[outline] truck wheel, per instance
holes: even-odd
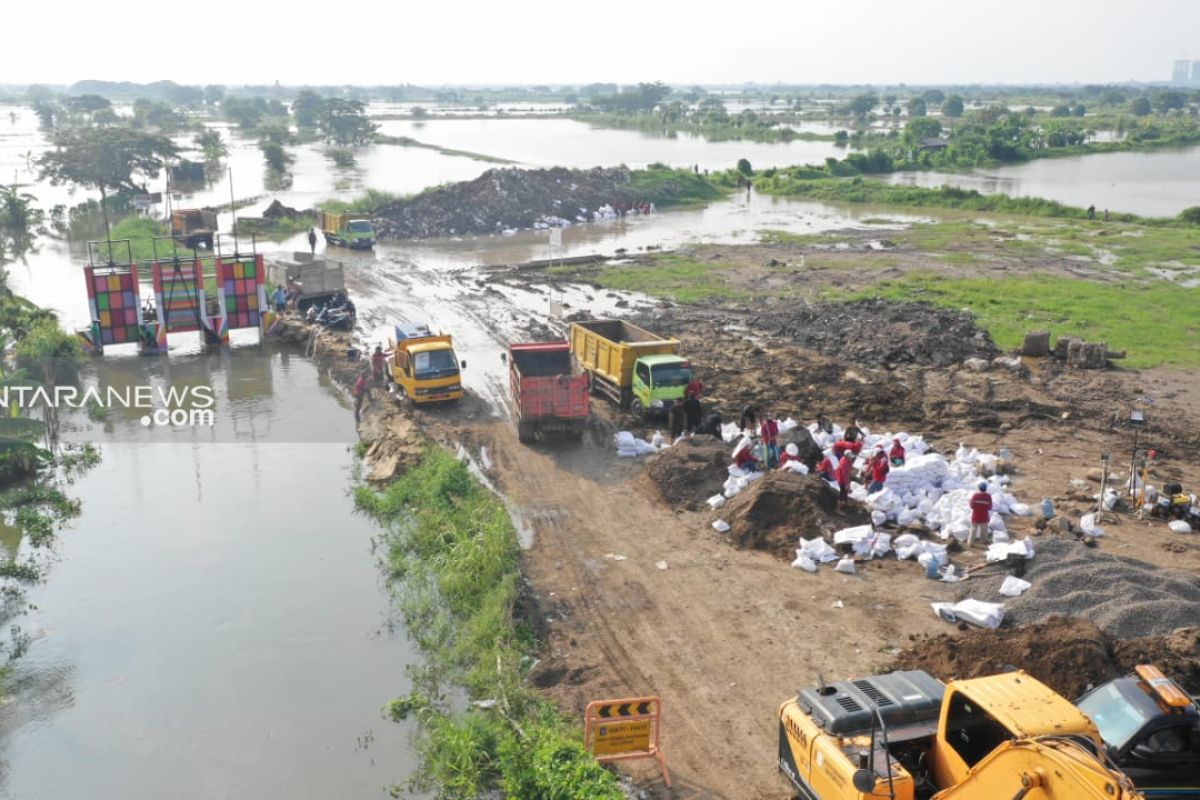
[[[632,415],[640,422],[644,421],[646,415],[644,407],[640,399],[634,397],[630,403],[630,410]]]
[[[532,425],[522,422],[518,422],[517,427],[518,438],[521,443],[529,443],[535,440],[535,431]]]

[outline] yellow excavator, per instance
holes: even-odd
[[[1105,745],[1095,724],[1073,704],[1023,671],[943,684],[924,671],[902,671],[805,689],[780,707],[779,768],[806,800],[1056,800],[1144,800],[1144,796],[1106,756]]]

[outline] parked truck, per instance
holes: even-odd
[[[344,212],[343,213],[320,211],[318,220],[327,243],[331,245],[345,246],[351,249],[371,249],[375,243],[375,230],[367,215]]]
[[[571,351],[588,375],[592,391],[605,396],[640,419],[649,414],[665,414],[674,403],[683,401],[686,385],[692,381],[691,364],[679,355],[680,342],[673,338],[664,338],[624,321],[604,320],[571,323],[570,332]]]
[[[466,362],[459,362],[455,354],[451,335],[434,334],[425,323],[395,325],[395,338],[389,341],[392,377],[398,390],[412,402],[418,404],[461,399],[463,395],[460,370],[466,368]]]
[[[572,356],[569,341],[554,342],[510,344],[507,357],[518,437],[521,442],[528,442],[556,432],[577,441],[582,438],[590,413],[588,377],[579,370]]]
[[[182,209],[171,212],[171,235],[189,249],[213,249],[214,236],[218,227],[218,217],[216,212],[199,209]]]
[[[343,263],[310,258],[310,254],[306,252],[295,252],[292,261],[273,261],[268,264],[268,279],[271,287],[283,285],[288,291],[298,290],[296,306],[299,311],[305,312],[313,305],[322,306],[345,288]]]

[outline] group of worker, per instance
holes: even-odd
[[[375,349],[370,358],[369,367],[365,365],[360,369],[352,388],[352,395],[355,401],[355,418],[356,422],[360,421],[363,406],[369,400],[371,384],[381,388],[386,385],[387,371],[387,362],[391,353],[383,350],[381,345],[376,345]]]
[[[700,399],[703,389],[703,383],[698,379],[694,379],[686,385],[683,400],[672,405],[668,411],[668,425],[671,441],[675,441],[686,432],[691,433],[711,432],[712,421],[706,426]],[[719,417],[717,417],[716,428],[720,427]]]

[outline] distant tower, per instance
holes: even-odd
[[[1185,84],[1189,82],[1192,74],[1192,62],[1189,60],[1175,60],[1172,73],[1172,83],[1177,84]]]

